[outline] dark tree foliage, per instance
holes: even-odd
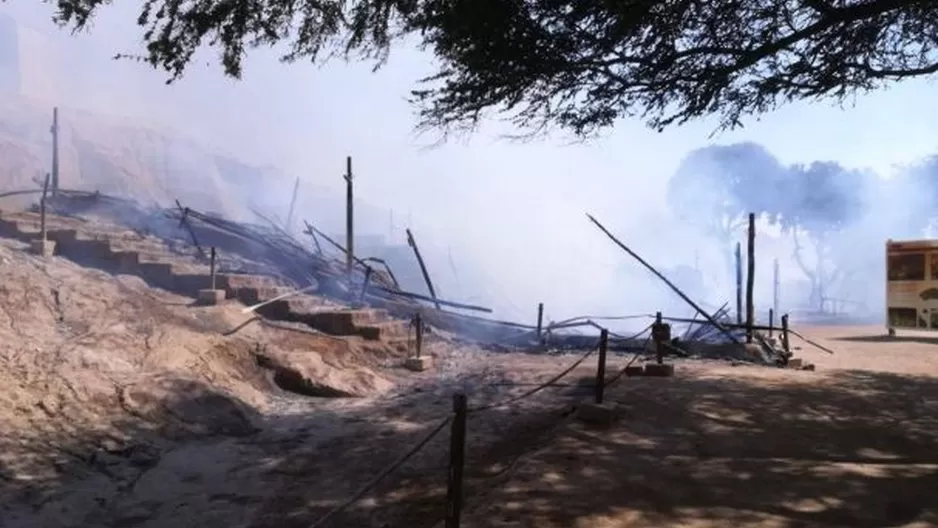
[[[335,55],[382,60],[395,38],[414,33],[436,57],[440,69],[414,93],[423,125],[448,130],[474,126],[486,113],[498,112],[522,129],[535,130],[558,126],[583,136],[613,124],[621,116],[638,116],[657,129],[708,115],[718,116],[721,128],[738,126],[743,115],[763,113],[786,101],[822,98],[840,99],[907,77],[938,72],[938,3],[933,0],[217,0],[145,0],[137,23],[144,28],[146,49],[141,58],[175,78],[182,75],[197,49],[206,45],[219,50],[226,73],[239,77],[245,52],[253,46],[287,45],[286,60],[308,59],[317,62]],[[108,0],[44,0],[58,5],[57,20],[66,27],[82,29]]]

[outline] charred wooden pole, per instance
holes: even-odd
[[[786,356],[790,355],[789,328],[788,314],[781,315],[781,330],[782,334],[781,338],[782,342],[782,346]]]
[[[775,313],[774,309],[769,308],[769,328],[768,333],[769,337],[773,337],[774,327],[774,317]]]
[[[670,328],[663,322],[662,313],[657,311],[655,321],[652,328],[652,337],[655,343],[656,349],[656,361],[658,365],[663,364],[664,356],[664,350],[666,335],[670,333]]]
[[[43,189],[40,201],[40,237],[41,243],[45,244],[47,237],[46,210],[46,205],[47,195],[50,183],[50,174],[47,172],[44,182]]]
[[[743,293],[742,286],[743,276],[742,269],[741,246],[738,241],[735,248],[735,270],[736,274],[735,278],[736,284],[736,306],[737,324],[742,324],[743,320]]]
[[[212,245],[210,252],[210,289],[215,290],[216,288],[216,248]]]
[[[779,263],[777,257],[773,261],[773,309],[776,314],[780,313],[779,312]]]
[[[536,333],[538,342],[541,342],[543,324],[544,304],[542,303],[538,304]]]
[[[410,229],[408,227],[406,230],[407,241],[408,245],[412,248],[431,297],[437,309],[441,309],[440,305],[437,301],[436,293],[429,274],[424,261]]]
[[[748,219],[747,256],[747,270],[746,301],[746,325],[747,323],[746,338],[748,344],[753,342],[754,307],[753,296],[755,265],[755,217],[754,213],[750,213]]]
[[[694,309],[711,325],[717,329],[733,343],[739,343],[739,340],[723,325],[691,299],[679,288],[659,271],[651,265],[640,256],[619,240],[598,221],[591,215],[587,213],[589,220],[620,248],[631,256],[661,280],[676,294],[685,302]]]
[[[353,185],[352,158],[348,155],[345,178],[346,182],[346,248],[347,252],[346,265],[346,270],[350,282],[353,271],[354,260],[354,228]]]
[[[599,346],[599,355],[597,368],[595,394],[595,403],[600,406],[604,401],[605,375],[606,360],[608,344],[608,330],[604,328],[601,330]]]
[[[420,358],[422,353],[423,335],[423,322],[421,314],[419,312],[414,315],[413,323],[415,328],[415,357]]]
[[[59,131],[58,108],[54,106],[53,111],[53,121],[51,129],[52,139],[52,170],[51,174],[52,182],[52,193],[55,197],[59,188]]]

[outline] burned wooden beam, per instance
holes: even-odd
[[[450,301],[446,301],[441,299],[436,299],[420,294],[381,287],[380,289],[393,295],[431,302],[440,305],[463,309],[487,313],[491,313],[494,311],[489,308]]]
[[[618,246],[634,258],[647,269],[653,273],[674,291],[678,296],[692,307],[712,325],[723,333],[735,343],[739,342],[737,338],[676,286],[660,272],[652,266],[640,256],[620,241],[613,235],[597,220],[591,215],[587,213],[587,217],[609,238]]]
[[[437,296],[426,266],[410,229],[406,228],[407,244],[412,248],[430,295],[436,304],[436,308],[439,309],[440,307],[439,303],[436,303]]]
[[[316,248],[317,254],[322,255],[322,249],[315,231],[308,221],[304,220],[304,223],[307,229],[304,233],[308,234],[313,240],[314,244]]]
[[[190,211],[188,207],[183,207],[178,199],[174,201],[181,212],[180,226],[185,228],[188,232],[191,238],[192,242],[196,247],[203,262],[207,257],[198,240],[194,231],[187,221],[187,217]]]

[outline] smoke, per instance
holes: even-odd
[[[741,241],[745,256],[747,215],[751,212],[757,215],[755,302],[762,313],[774,306],[774,261],[779,263],[780,311],[836,312],[867,316],[883,314],[885,283],[884,255],[886,239],[923,238],[933,226],[938,163],[934,157],[897,168],[890,174],[879,174],[871,170],[850,168],[833,161],[815,161],[784,165],[765,147],[752,142],[699,148],[685,157],[670,182],[668,195],[671,208],[712,244],[709,264],[722,272],[712,281],[713,292],[728,292],[734,288],[733,244]]]
[[[685,304],[588,222],[584,213],[592,213],[627,244],[712,310],[733,298],[732,244],[744,238],[738,216],[722,240],[703,230],[702,198],[716,188],[691,176],[682,191],[690,198],[677,208],[665,192],[672,174],[723,170],[720,159],[682,157],[707,141],[709,124],[656,135],[633,123],[624,123],[612,134],[588,144],[566,144],[557,139],[521,144],[502,141],[499,127],[491,124],[467,142],[452,142],[433,149],[422,148],[435,139],[413,135],[414,115],[404,98],[431,69],[431,60],[412,45],[395,48],[386,67],[374,75],[369,64],[287,65],[278,62],[281,49],[252,50],[241,81],[224,79],[211,52],[198,54],[185,78],[168,86],[165,75],[133,60],[112,60],[115,53],[139,53],[140,30],[134,25],[134,3],[113,3],[102,11],[89,34],[71,35],[50,23],[52,5],[24,0],[9,0],[0,6],[0,169],[4,188],[31,187],[36,176],[49,170],[51,107],[62,108],[62,185],[125,195],[167,205],[177,198],[186,206],[218,212],[235,219],[256,221],[252,208],[284,222],[296,179],[300,181],[292,228],[299,234],[304,219],[343,242],[346,156],[353,156],[357,243],[361,256],[392,254],[396,273],[408,277],[409,288],[426,291],[403,231],[411,227],[440,297],[494,308],[496,317],[533,323],[540,302],[549,321],[581,315],[616,315],[661,311],[670,315],[690,315]],[[912,180],[878,178],[888,185],[889,206],[882,192],[870,189],[866,213],[836,234],[840,253],[868,260],[867,275],[880,280],[882,236],[900,236],[907,207],[894,208],[900,197],[915,198]],[[786,305],[794,306],[809,294],[798,291],[804,275],[791,259],[791,237],[763,216],[757,241],[757,299],[762,310],[771,304],[771,258],[781,260]],[[739,195],[771,196],[758,177],[775,172],[788,174],[790,166],[753,142],[732,161],[733,171],[754,177],[741,179]],[[862,252],[849,245],[852,236],[870,247]]]

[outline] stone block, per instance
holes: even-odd
[[[644,365],[632,365],[625,368],[625,375],[628,377],[640,376],[644,375]]]
[[[225,290],[215,289],[202,289],[198,291],[198,303],[202,305],[216,305],[220,304],[225,300],[226,296]]]
[[[30,246],[31,253],[47,258],[53,256],[55,252],[56,244],[54,241],[41,239],[31,241]]]
[[[617,415],[616,410],[611,406],[605,403],[598,404],[591,400],[581,403],[577,408],[576,415],[577,419],[588,424],[593,425],[606,426],[612,424]]]
[[[647,363],[644,367],[644,375],[651,377],[670,377],[674,375],[674,365],[669,363],[664,363],[660,364],[656,363]]]
[[[803,361],[801,358],[790,358],[788,361],[787,366],[790,368],[796,369],[800,369],[804,366]]]
[[[408,358],[405,362],[405,368],[417,372],[421,372],[429,369],[432,365],[432,358],[428,356],[422,356],[420,357],[412,357]]]

